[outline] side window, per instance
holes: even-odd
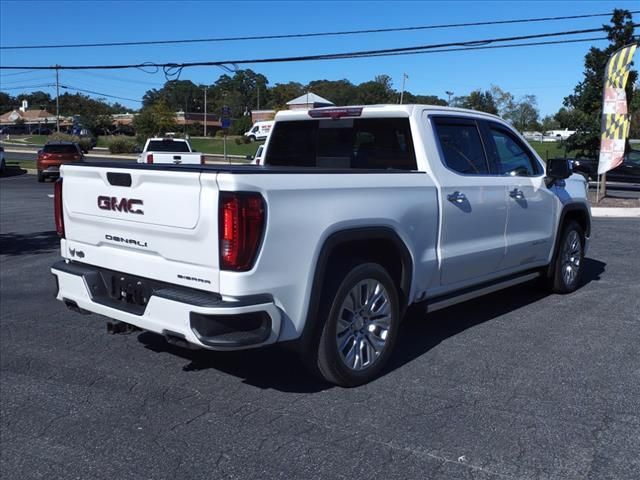
[[[436,130],[438,139],[444,159],[443,160],[448,168],[462,174],[471,175],[482,175],[489,174],[489,169],[481,139],[480,134],[474,121],[458,121],[454,119],[439,118],[435,120]]]
[[[537,163],[525,146],[511,133],[505,129],[497,126],[489,125],[489,131],[495,147],[494,152],[499,174],[511,176],[534,176],[540,173]]]

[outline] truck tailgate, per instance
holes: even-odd
[[[62,243],[62,253],[65,258],[122,272],[209,291],[219,291],[218,226],[218,190],[216,182],[217,172],[203,173],[196,171],[169,171],[148,169],[96,166],[78,166],[66,165],[62,168],[65,238]]]

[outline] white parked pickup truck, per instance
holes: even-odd
[[[264,151],[262,165],[158,165],[72,164],[61,166],[62,179],[55,187],[55,215],[63,259],[51,267],[57,281],[57,298],[76,312],[94,312],[161,335],[174,344],[218,350],[244,349],[282,342],[295,348],[312,371],[339,385],[354,386],[375,379],[391,355],[404,314],[411,305],[429,312],[532,279],[558,293],[578,289],[591,228],[584,177],[572,174],[566,160],[551,160],[547,166],[511,126],[495,116],[468,110],[420,105],[392,105],[334,108],[279,112]]]
[[[194,152],[189,142],[185,139],[171,138],[151,138],[146,141],[143,151],[137,158],[137,163],[152,164],[204,164],[204,155],[198,152]]]

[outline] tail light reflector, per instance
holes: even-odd
[[[147,164],[153,164],[153,154],[147,154],[146,161]]]
[[[246,271],[251,269],[256,258],[264,230],[266,213],[264,200],[259,193],[237,192],[221,192],[219,207],[219,228],[220,268],[224,270]]]
[[[54,187],[54,214],[56,227],[56,231],[59,236],[63,238],[65,237],[64,221],[63,214],[62,187],[62,181],[64,180],[60,179],[55,182]]]

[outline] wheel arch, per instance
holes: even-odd
[[[562,238],[562,232],[567,222],[574,220],[583,228],[584,233],[587,238],[590,237],[591,229],[591,217],[588,208],[584,203],[578,202],[572,202],[564,205],[559,218],[551,260],[547,269],[547,276],[550,277],[557,257],[559,245]]]
[[[387,226],[369,226],[343,229],[332,233],[326,238],[321,247],[314,266],[311,289],[307,306],[306,319],[302,334],[297,343],[301,348],[305,348],[318,332],[319,320],[317,316],[321,297],[327,274],[341,256],[348,255],[352,253],[363,260],[371,260],[379,263],[388,270],[398,288],[398,296],[400,300],[401,314],[406,310],[408,304],[414,270],[413,259],[408,247],[395,230]],[[392,251],[379,249],[383,246],[392,247]]]

